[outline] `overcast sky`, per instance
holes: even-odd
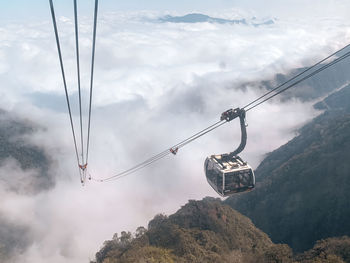
[[[248,1],[165,1],[123,1],[101,0],[97,36],[95,81],[89,170],[94,177],[101,178],[119,172],[189,136],[216,121],[223,110],[243,105],[260,95],[262,91],[249,86],[245,89],[239,89],[241,83],[270,79],[277,73],[288,73],[290,69],[309,65],[344,46],[350,42],[350,20],[347,12],[350,8],[348,1]],[[54,37],[48,9],[48,1],[39,0],[23,1],[0,1],[0,106],[45,128],[26,139],[46,150],[55,163],[50,172],[56,180],[56,186],[48,191],[41,191],[36,195],[18,195],[0,184],[0,227],[4,218],[28,229],[30,243],[18,261],[22,263],[61,262],[87,262],[101,246],[104,240],[111,238],[115,232],[126,230],[134,231],[140,225],[147,226],[147,222],[157,213],[173,213],[189,199],[200,199],[207,195],[217,196],[207,183],[203,171],[203,163],[207,155],[231,151],[239,142],[239,127],[237,121],[228,125],[181,150],[177,156],[172,156],[136,174],[108,184],[88,183],[86,187],[81,187],[78,176]],[[255,168],[266,154],[293,138],[298,128],[317,114],[310,103],[293,100],[283,103],[277,99],[248,114],[248,144],[242,156]],[[75,120],[77,116],[76,72],[71,1],[55,1],[63,53]],[[249,23],[254,15],[258,21],[276,17],[275,24],[262,26],[201,23],[195,24],[158,23],[155,19],[166,14],[185,14],[189,12],[201,12],[218,17],[245,18]],[[93,1],[84,1],[80,10],[83,15],[80,20],[83,97],[86,103],[88,88],[91,45],[91,20]],[[17,163],[10,159],[0,167],[0,175],[12,174],[14,178],[29,178],[35,171],[22,171]]]

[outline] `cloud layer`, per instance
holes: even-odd
[[[161,151],[218,120],[220,113],[232,107],[242,106],[264,92],[252,86],[242,89],[242,83],[270,79],[277,73],[286,73],[292,68],[309,65],[346,44],[350,35],[349,26],[339,19],[309,20],[277,20],[276,24],[259,27],[208,23],[188,24],[154,23],[149,20],[155,14],[142,12],[138,13],[111,13],[102,15],[99,21],[95,78],[91,146],[89,170],[93,177],[102,178],[121,171],[150,156]],[[30,197],[16,194],[12,191],[3,191],[3,200],[2,214],[6,214],[7,220],[18,221],[30,230],[31,244],[17,262],[86,262],[92,257],[104,240],[111,237],[114,232],[135,229],[140,225],[145,225],[157,212],[171,213],[189,199],[196,199],[215,194],[207,184],[203,172],[203,162],[206,156],[216,153],[229,152],[239,144],[240,132],[238,122],[230,123],[181,150],[177,156],[171,156],[135,174],[109,184],[88,183],[85,188],[80,186],[73,148],[52,28],[49,21],[38,23],[3,25],[0,29],[0,77],[2,88],[0,101],[4,108],[45,127],[28,138],[29,142],[44,148],[55,162],[49,174],[56,178],[56,185],[54,189]],[[312,103],[303,103],[294,99],[282,103],[277,99],[248,114],[248,144],[242,157],[256,167],[265,154],[291,139],[300,126],[317,114],[311,107]],[[61,16],[59,26],[69,87],[77,125],[77,103],[73,27],[72,20]],[[81,45],[83,96],[87,106],[91,40],[91,20],[84,18],[81,22]],[[10,169],[24,177],[31,176],[10,161],[0,168],[1,173]]]

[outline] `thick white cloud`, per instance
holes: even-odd
[[[189,136],[216,121],[224,110],[244,105],[262,93],[252,87],[245,90],[238,88],[241,82],[268,79],[278,72],[285,72],[294,67],[306,66],[345,45],[350,35],[349,25],[341,20],[279,20],[272,26],[253,27],[240,25],[152,23],[149,19],[155,15],[142,13],[136,14],[120,13],[101,16],[98,29],[93,113],[89,169],[93,177],[102,178],[117,173]],[[207,184],[203,172],[203,160],[210,154],[228,152],[239,144],[240,131],[237,121],[221,128],[181,150],[177,156],[171,156],[137,173],[111,183],[101,184],[90,182],[84,187],[80,186],[71,137],[57,55],[51,23],[45,22],[33,24],[7,24],[0,28],[0,55],[1,105],[48,128],[30,138],[35,144],[43,146],[54,160],[54,171],[58,185],[50,191],[31,197],[16,196],[12,193],[3,196],[3,202],[8,204],[2,208],[13,220],[22,217],[17,208],[28,212],[23,224],[30,227],[33,237],[33,244],[18,262],[85,262],[92,257],[104,240],[110,238],[114,232],[134,229],[140,225],[145,225],[157,212],[172,213],[189,199],[196,199],[215,194]],[[248,113],[248,145],[242,156],[256,167],[265,154],[291,139],[298,128],[316,114],[309,103],[292,100],[282,103],[276,100]],[[59,26],[69,87],[75,114],[77,110],[73,25],[70,19],[60,18]],[[81,56],[84,99],[87,105],[91,35],[90,20],[84,18],[81,22]]]

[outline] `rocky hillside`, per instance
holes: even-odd
[[[225,202],[253,220],[255,225],[267,233],[274,242],[288,243],[295,251],[303,251],[312,247],[317,240],[335,236],[350,235],[350,114],[349,108],[350,94],[350,86],[330,96],[316,107],[328,110],[301,129],[298,136],[283,146],[268,155],[256,170],[257,184],[256,190],[248,194],[233,196]]]
[[[230,258],[235,257],[239,258],[260,254],[274,246],[268,236],[254,226],[249,219],[225,205],[223,205],[219,199],[206,198],[201,201],[191,201],[171,216],[157,215],[153,220],[149,222],[148,229],[139,228],[133,239],[130,233],[122,232],[121,237],[115,235],[113,240],[105,242],[104,246],[96,255],[97,263],[132,262],[233,262]]]
[[[156,262],[160,263],[179,262],[196,262],[259,263],[297,263],[336,262],[340,263],[349,262],[350,252],[350,238],[346,237],[318,241],[314,248],[302,254],[293,255],[292,250],[287,244],[273,244],[267,235],[255,227],[249,219],[223,203],[218,199],[206,198],[201,201],[191,201],[174,214],[170,216],[158,215],[149,223],[148,228],[139,227],[134,235],[129,232],[121,232],[121,235],[115,234],[112,240],[106,241],[101,249],[96,255],[96,263],[115,263]]]

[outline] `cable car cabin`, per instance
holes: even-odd
[[[207,181],[218,194],[224,197],[236,193],[248,191],[254,188],[255,184],[255,178],[254,173],[251,167],[238,156],[229,157],[228,153],[221,155],[212,155],[206,159],[204,167],[206,175]]]

